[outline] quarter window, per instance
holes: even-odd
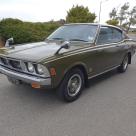
[[[113,36],[112,34],[113,38],[113,42],[118,42],[122,40],[122,32],[120,30],[113,28],[112,27],[113,31]]]
[[[97,44],[99,45],[103,44],[114,43],[118,42],[122,40],[122,31],[115,28],[109,27],[101,27],[101,29],[98,37]]]

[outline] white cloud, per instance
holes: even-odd
[[[72,6],[77,4],[79,5],[88,6],[91,12],[95,12],[97,15],[98,17],[99,10],[99,6],[100,0],[59,0],[1,0],[0,3],[0,18],[5,18],[10,17],[17,18],[28,21],[39,22],[37,21],[43,22],[48,21],[53,19],[56,20],[63,18],[65,19],[67,12]],[[105,22],[109,17],[109,13],[112,9],[114,7],[118,7],[121,3],[121,5],[128,1],[130,2],[132,6],[135,5],[136,5],[136,1],[134,0],[110,0],[102,3],[102,9],[101,18],[102,22]]]

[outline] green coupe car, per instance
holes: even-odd
[[[59,28],[48,37],[45,41],[41,42],[27,44],[17,45],[10,45],[6,44],[6,47],[0,49],[0,72],[6,75],[11,83],[19,84],[24,83],[30,84],[34,88],[48,88],[56,90],[60,98],[66,101],[71,102],[77,99],[81,94],[83,89],[87,84],[89,79],[90,79],[114,69],[116,69],[120,72],[124,72],[128,69],[128,64],[131,64],[131,59],[135,52],[136,42],[130,39],[129,38],[124,31],[117,27],[108,25],[104,25],[87,23],[77,23],[75,24],[67,24]]]

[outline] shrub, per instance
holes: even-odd
[[[80,6],[76,5],[78,6],[73,6],[67,13],[66,22],[71,23],[93,23],[96,17],[95,13],[91,13],[88,8],[89,7]]]
[[[5,40],[11,37],[13,37],[16,45],[17,44],[32,42],[35,42],[44,40],[47,36],[60,26],[61,25],[57,22],[47,23],[36,23],[26,22],[20,21],[22,20],[7,18],[9,19],[4,19],[0,21],[0,37],[3,37]]]

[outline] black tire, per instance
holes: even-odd
[[[127,70],[129,62],[129,58],[128,55],[126,55],[123,60],[122,64],[118,67],[118,72],[123,73]]]
[[[84,87],[84,77],[83,73],[80,69],[76,68],[75,68],[71,70],[65,75],[65,76],[59,87],[57,91],[59,98],[64,101],[69,102],[76,101],[74,100],[78,99],[81,94]],[[79,83],[76,81],[77,92],[76,89],[73,86],[72,78],[76,78],[73,80],[77,79],[75,80],[79,80]],[[75,91],[74,93],[73,89],[73,87]],[[68,86],[71,85],[70,87]]]

